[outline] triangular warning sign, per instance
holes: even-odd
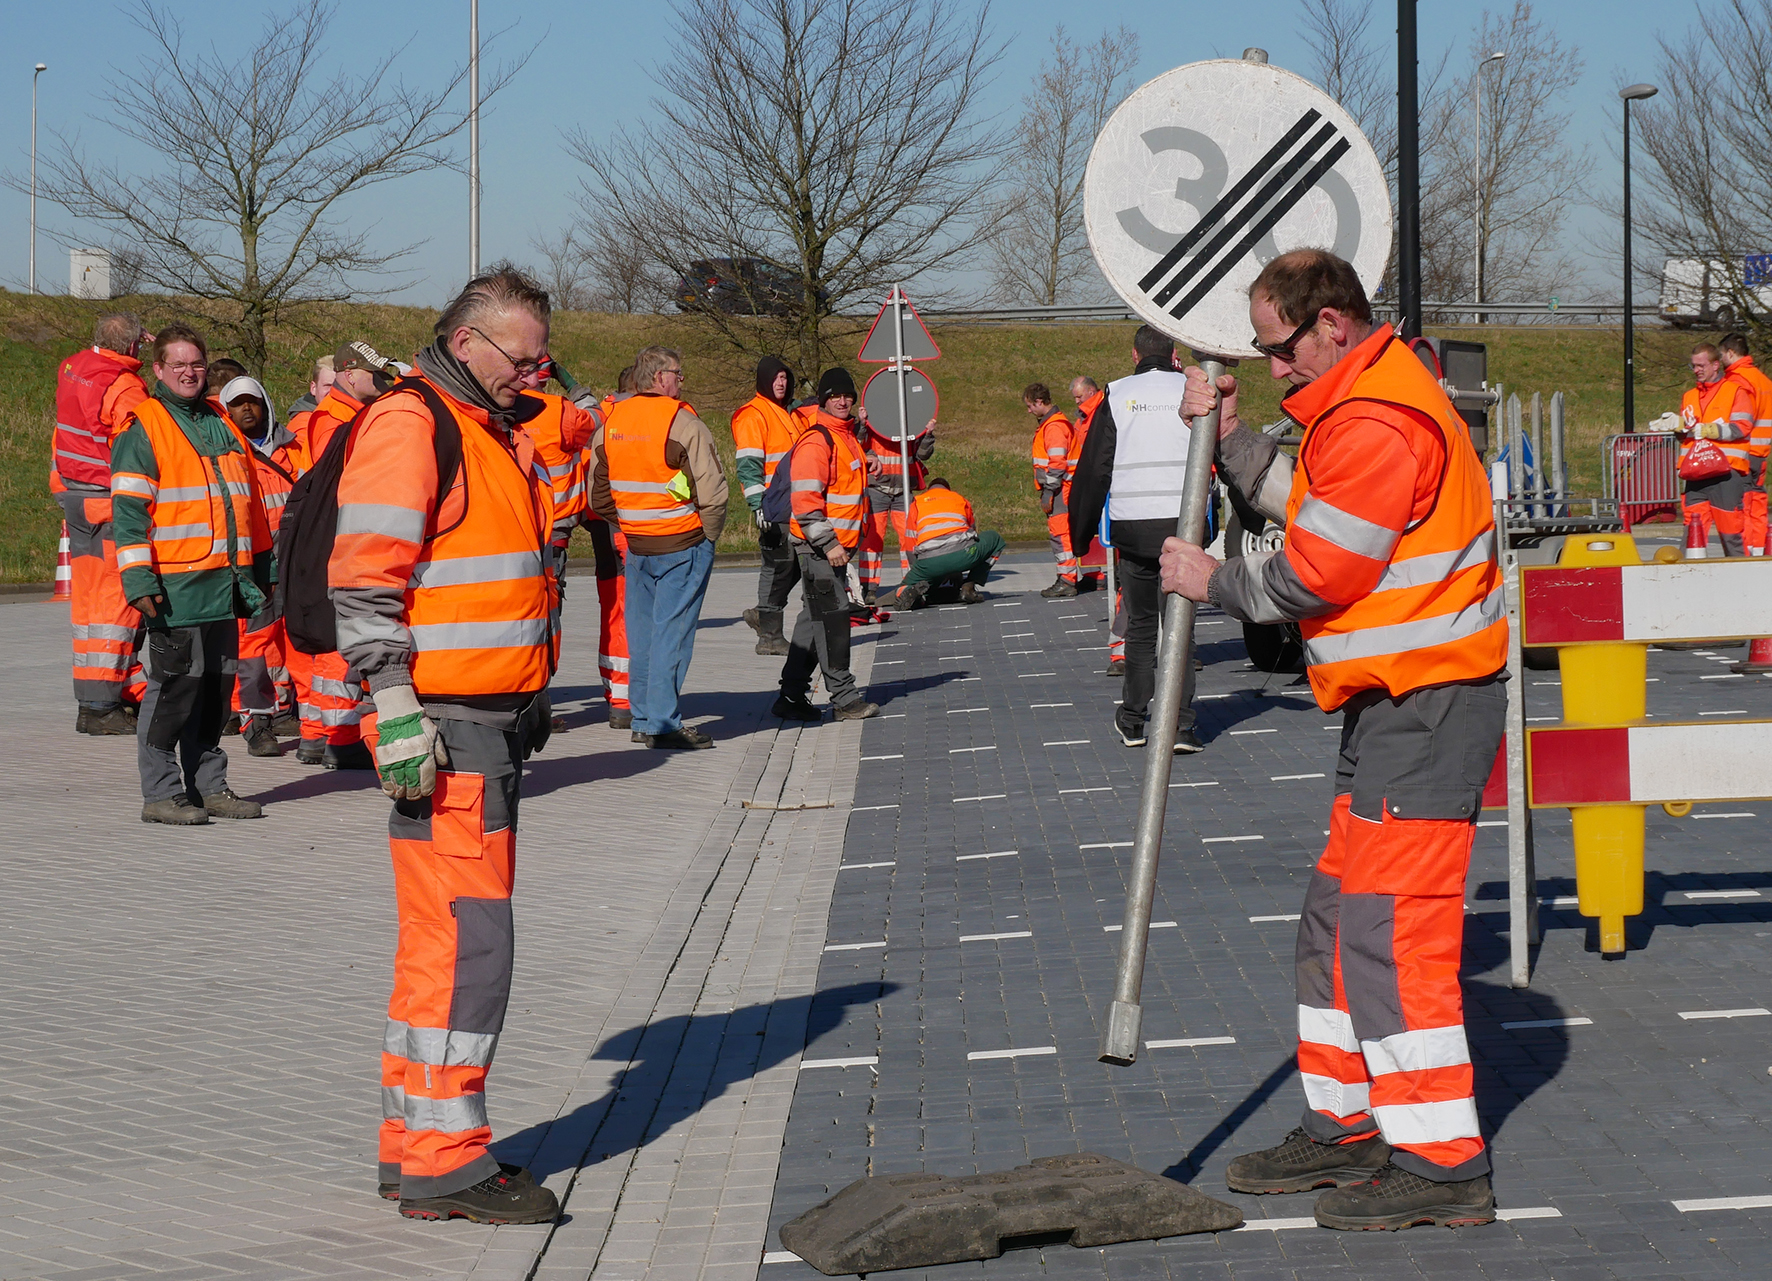
[[[895,290],[902,304],[902,357],[906,362],[937,359],[941,355],[939,349],[908,297]],[[859,361],[889,363],[895,359],[893,327],[891,320],[894,296],[890,295],[871,327],[858,356]]]

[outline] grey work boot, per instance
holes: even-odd
[[[260,803],[238,797],[230,788],[217,793],[203,797],[203,807],[206,812],[217,817],[243,820],[260,818],[263,814],[263,807]]]
[[[1311,1138],[1301,1126],[1291,1131],[1276,1147],[1234,1157],[1227,1169],[1226,1181],[1230,1190],[1255,1194],[1300,1192],[1328,1186],[1341,1187],[1372,1178],[1388,1161],[1392,1150],[1377,1134],[1363,1140],[1340,1144],[1323,1143]]]
[[[558,1218],[560,1211],[558,1200],[552,1191],[535,1183],[525,1170],[510,1174],[502,1171],[469,1188],[440,1197],[400,1200],[400,1213],[408,1218],[438,1220],[464,1218],[476,1223],[501,1224],[551,1223]]]
[[[1388,1162],[1369,1179],[1325,1192],[1315,1203],[1314,1216],[1319,1226],[1345,1230],[1397,1230],[1422,1224],[1451,1227],[1487,1224],[1496,1220],[1496,1209],[1489,1176],[1454,1182],[1433,1181]]]
[[[759,611],[756,627],[759,638],[754,652],[761,655],[786,656],[790,650],[790,645],[784,634],[784,612],[776,610]]]
[[[82,708],[77,715],[76,732],[96,736],[119,735],[135,735],[137,731],[137,716],[122,704],[103,711]]]
[[[879,714],[880,706],[861,697],[840,707],[835,708],[834,719],[840,721],[862,720],[874,717]]]
[[[263,715],[253,715],[243,722],[242,731],[250,755],[258,757],[275,757],[281,755],[281,746],[271,727],[271,717]]]
[[[201,825],[210,822],[210,815],[205,808],[193,804],[185,794],[144,804],[141,816],[143,822],[177,825]]]

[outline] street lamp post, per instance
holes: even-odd
[[[1634,334],[1631,238],[1630,149],[1630,106],[1633,101],[1646,100],[1658,92],[1657,87],[1649,84],[1636,84],[1619,91],[1623,105],[1623,279],[1624,359],[1624,429],[1628,434],[1635,431],[1634,387]]]
[[[1474,302],[1480,306],[1483,301],[1483,185],[1481,139],[1481,101],[1482,71],[1491,63],[1502,61],[1506,56],[1506,50],[1495,50],[1478,64],[1473,77],[1473,96],[1475,107],[1475,119],[1473,140],[1475,211],[1473,242],[1473,270]],[[1483,313],[1479,311],[1473,314],[1474,323],[1482,323]]]
[[[45,63],[37,63],[34,68],[32,89],[30,200],[29,293],[33,295],[37,294],[36,277],[36,244],[37,240],[36,187],[37,117],[37,79],[47,68]]]
[[[478,33],[478,18],[479,0],[470,0],[470,55],[469,78],[470,107],[469,116],[469,169],[470,191],[469,226],[469,278],[479,276],[480,252],[479,96],[479,67],[480,45]]]

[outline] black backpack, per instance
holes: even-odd
[[[792,516],[792,487],[791,464],[793,451],[791,447],[788,454],[778,465],[762,498],[761,513],[765,521],[785,528]],[[831,451],[835,453],[834,439],[829,430],[821,425],[813,424],[811,428],[823,434]]]
[[[290,644],[305,654],[326,654],[338,650],[336,617],[329,592],[328,567],[336,533],[339,483],[352,439],[365,414],[361,409],[352,420],[335,431],[324,452],[293,486],[281,517],[275,550],[278,579],[277,590]],[[423,398],[435,424],[434,442],[440,497],[452,488],[462,463],[462,442],[459,425],[435,390],[421,378],[405,378],[384,395],[416,390]]]

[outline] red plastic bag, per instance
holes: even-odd
[[[1731,468],[1728,458],[1714,441],[1707,439],[1697,439],[1691,446],[1680,461],[1678,470],[1681,478],[1688,481],[1702,481],[1716,479],[1728,474]]]

